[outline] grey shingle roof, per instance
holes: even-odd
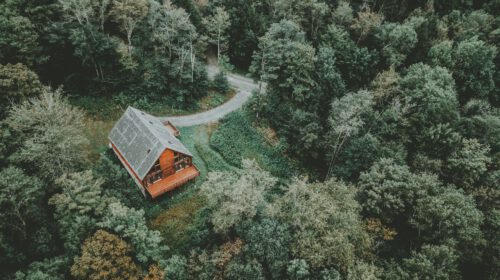
[[[170,149],[189,156],[193,156],[178,139],[173,135],[169,131],[158,118],[131,107],[128,107],[123,115],[114,126],[109,135],[108,138],[115,146],[141,180],[145,177],[155,162],[166,149]]]

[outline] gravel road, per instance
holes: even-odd
[[[178,127],[185,127],[192,126],[214,122],[220,119],[229,113],[243,106],[244,103],[248,100],[251,95],[253,90],[258,88],[258,84],[251,79],[237,74],[228,74],[227,76],[230,86],[236,90],[236,95],[228,101],[218,107],[212,109],[204,112],[189,115],[166,117],[159,117],[163,121],[169,120]],[[208,77],[212,78],[219,71],[217,67],[213,66],[207,66]]]

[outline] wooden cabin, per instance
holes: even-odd
[[[124,114],[115,125],[111,131],[108,138],[111,147],[119,159],[136,183],[143,195],[146,197],[156,198],[165,193],[173,190],[183,185],[199,176],[199,171],[193,164],[192,159],[192,155],[176,136],[180,135],[179,131],[171,122],[167,121],[163,123],[157,118],[134,108],[128,107]]]

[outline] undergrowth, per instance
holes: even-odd
[[[282,178],[290,178],[297,174],[298,168],[297,163],[284,155],[281,144],[271,145],[258,129],[253,126],[250,118],[245,111],[238,110],[225,117],[221,122],[218,129],[213,133],[210,139],[210,146],[216,150],[223,156],[226,161],[232,165],[240,167],[243,158],[255,159],[260,166],[275,176]]]

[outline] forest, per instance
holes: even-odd
[[[500,279],[500,72],[500,1],[494,0],[29,0],[0,0],[0,280],[103,279],[164,280],[218,279],[239,280],[290,279],[295,280]],[[138,192],[131,177],[108,146],[107,134],[129,105],[159,116],[192,114],[214,108],[232,98],[236,90],[229,85],[228,74],[251,77],[259,87],[244,106],[215,123],[181,128],[181,140],[193,154],[193,163],[202,171],[199,179],[157,200],[147,200]],[[220,72],[211,79],[206,64],[217,64]]]

